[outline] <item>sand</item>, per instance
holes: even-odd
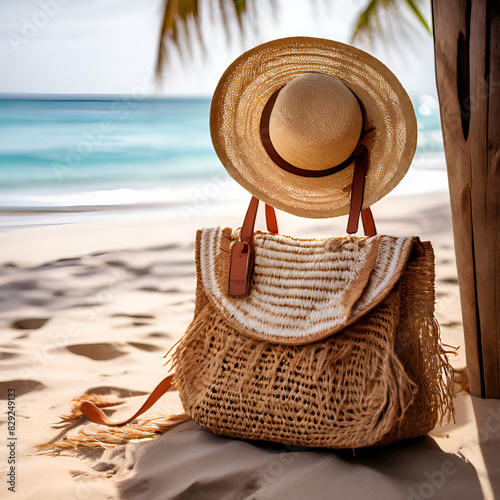
[[[193,316],[195,281],[193,256],[195,231],[198,227],[221,225],[239,227],[248,198],[245,194],[229,209],[221,205],[210,211],[200,210],[187,219],[141,216],[119,219],[15,231],[2,235],[0,261],[1,392],[2,493],[8,493],[8,447],[8,388],[15,388],[15,467],[15,498],[80,499],[93,498],[164,499],[264,499],[345,498],[400,499],[440,498],[467,499],[500,497],[500,400],[480,400],[460,390],[455,400],[457,423],[436,428],[430,435],[384,448],[351,451],[305,450],[287,446],[248,442],[218,437],[189,421],[154,439],[141,440],[103,450],[68,450],[56,456],[40,454],[34,446],[84,429],[95,430],[96,426],[81,419],[72,424],[56,424],[72,409],[72,399],[86,393],[101,395],[113,394],[124,403],[116,407],[113,417],[127,416],[142,404],[146,394],[166,375],[163,355],[180,337]],[[436,314],[441,325],[443,342],[460,347],[451,363],[460,373],[466,367],[458,288],[455,265],[448,194],[437,194],[387,198],[373,207],[379,232],[398,235],[414,234],[433,242],[436,254],[437,286]],[[342,235],[346,220],[306,220],[279,213],[280,232],[301,237]],[[152,417],[183,412],[176,392],[170,392],[145,416]]]

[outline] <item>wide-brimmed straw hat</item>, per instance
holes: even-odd
[[[363,207],[368,207],[392,190],[400,181],[408,170],[416,148],[417,130],[416,118],[410,99],[398,80],[388,68],[374,57],[356,48],[330,40],[304,37],[294,37],[276,40],[258,46],[246,52],[233,62],[224,73],[214,93],[210,115],[210,128],[215,151],[231,176],[257,198],[275,207],[299,216],[319,218],[349,214],[354,167],[361,152],[366,156]]]

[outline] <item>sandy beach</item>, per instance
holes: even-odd
[[[61,416],[70,413],[73,399],[84,394],[113,395],[122,403],[113,409],[113,417],[124,417],[134,412],[157,383],[167,374],[163,356],[182,335],[193,315],[195,286],[194,237],[197,228],[222,225],[237,228],[241,223],[249,195],[245,195],[233,205],[210,211],[201,210],[190,218],[140,217],[42,227],[2,233],[0,261],[1,394],[3,409],[1,413],[2,449],[2,493],[7,490],[8,456],[15,457],[15,498],[80,499],[120,498],[129,499],[272,499],[337,498],[406,499],[435,498],[472,499],[500,497],[500,401],[470,397],[464,384],[456,384],[456,423],[436,428],[430,435],[383,448],[356,451],[302,450],[291,447],[227,439],[214,435],[189,421],[160,436],[95,450],[66,450],[56,455],[38,452],[35,446],[86,430],[93,431],[97,428],[85,419],[59,425]],[[460,347],[451,362],[459,374],[465,371],[465,356],[448,193],[386,198],[373,207],[379,233],[418,236],[433,243],[436,255],[437,295],[436,311],[444,343]],[[280,232],[301,237],[343,235],[346,220],[306,220],[279,213]],[[183,412],[176,391],[170,391],[145,417],[149,418]],[[15,388],[15,440],[14,455],[6,446],[8,435],[8,390]]]

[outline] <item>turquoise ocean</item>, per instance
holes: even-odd
[[[210,99],[145,99],[115,97],[107,99],[48,97],[36,99],[0,98],[0,232],[48,224],[56,224],[88,220],[101,214],[120,213],[124,211],[157,210],[167,211],[173,207],[188,203],[203,187],[212,186],[212,203],[217,203],[217,186],[232,183],[214,153],[210,138],[208,121],[210,106]],[[413,99],[419,127],[419,140],[413,169],[444,170],[443,149],[437,100],[426,95]],[[426,191],[425,179],[406,188],[405,194]]]

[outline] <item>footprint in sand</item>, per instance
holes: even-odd
[[[447,259],[445,258],[443,259],[438,259],[437,262],[438,265],[443,265],[452,264],[455,262],[451,259]]]
[[[59,259],[53,262],[53,264],[59,267],[70,266],[77,264],[81,261],[81,257],[76,257],[72,258],[65,258]]]
[[[10,289],[19,290],[31,290],[39,288],[40,284],[37,280],[33,279],[30,279],[26,280],[11,281],[8,285]]]
[[[91,276],[95,275],[99,273],[99,270],[94,268],[89,268],[91,269],[86,269],[82,271],[80,270],[78,270],[72,274],[75,277],[84,277]]]
[[[148,267],[142,268],[133,268],[131,267],[126,269],[130,272],[130,273],[136,276],[142,276],[146,275],[151,274],[150,269],[151,271],[151,267],[149,265]]]
[[[461,325],[463,323],[459,322],[450,321],[448,322],[442,322],[440,323],[440,327],[445,328],[454,328]]]
[[[87,394],[104,395],[108,395],[113,394],[121,398],[126,398],[131,397],[142,396],[149,393],[146,391],[140,391],[110,386],[100,386],[98,387],[91,388],[86,391]]]
[[[136,319],[153,319],[156,317],[155,316],[147,314],[132,314],[120,313],[116,313],[118,314],[113,314],[112,317],[120,317]]]
[[[66,346],[66,349],[75,354],[99,361],[104,361],[114,359],[127,353],[118,348],[114,345],[109,343],[95,343],[93,344],[77,344]]]
[[[180,247],[181,246],[176,243],[172,243],[174,244],[168,244],[166,245],[153,247],[149,248],[150,251],[154,251],[154,252],[158,251],[162,251],[161,252],[170,250],[175,249]]]
[[[146,336],[153,338],[166,338],[170,337],[170,335],[166,333],[162,332],[153,332],[151,333],[150,333]]]
[[[144,351],[151,352],[160,350],[161,349],[157,346],[152,344],[137,342],[128,342],[128,344],[136,348]]]
[[[18,356],[18,354],[9,352],[0,351],[0,360],[4,360],[9,359],[13,357]]]
[[[448,278],[443,278],[438,280],[438,282],[449,284],[458,284],[458,279],[455,277],[446,277]]]
[[[150,286],[145,286],[138,289],[139,291],[152,292],[161,292],[161,291],[158,287]]]
[[[117,267],[126,267],[127,264],[124,262],[116,260],[108,260],[110,261],[105,261],[105,264],[110,266]]]
[[[8,390],[14,388],[15,390],[16,397],[19,397],[23,395],[34,391],[38,391],[44,389],[45,385],[37,381],[33,380],[11,380],[9,381],[0,382],[0,400],[7,400],[9,392]]]
[[[119,468],[119,466],[118,465],[111,462],[107,462],[101,461],[103,462],[99,462],[92,468],[98,472],[106,474],[106,477],[111,477],[118,472]]]
[[[120,317],[133,319],[138,320],[144,320],[155,319],[155,316],[147,314],[136,314],[116,313],[118,314],[113,314],[112,317]],[[145,326],[149,325],[149,323],[144,321],[133,321],[131,326]]]
[[[51,318],[31,318],[27,319],[23,319],[15,321],[11,324],[11,327],[19,329],[38,329],[45,325],[49,320]]]

